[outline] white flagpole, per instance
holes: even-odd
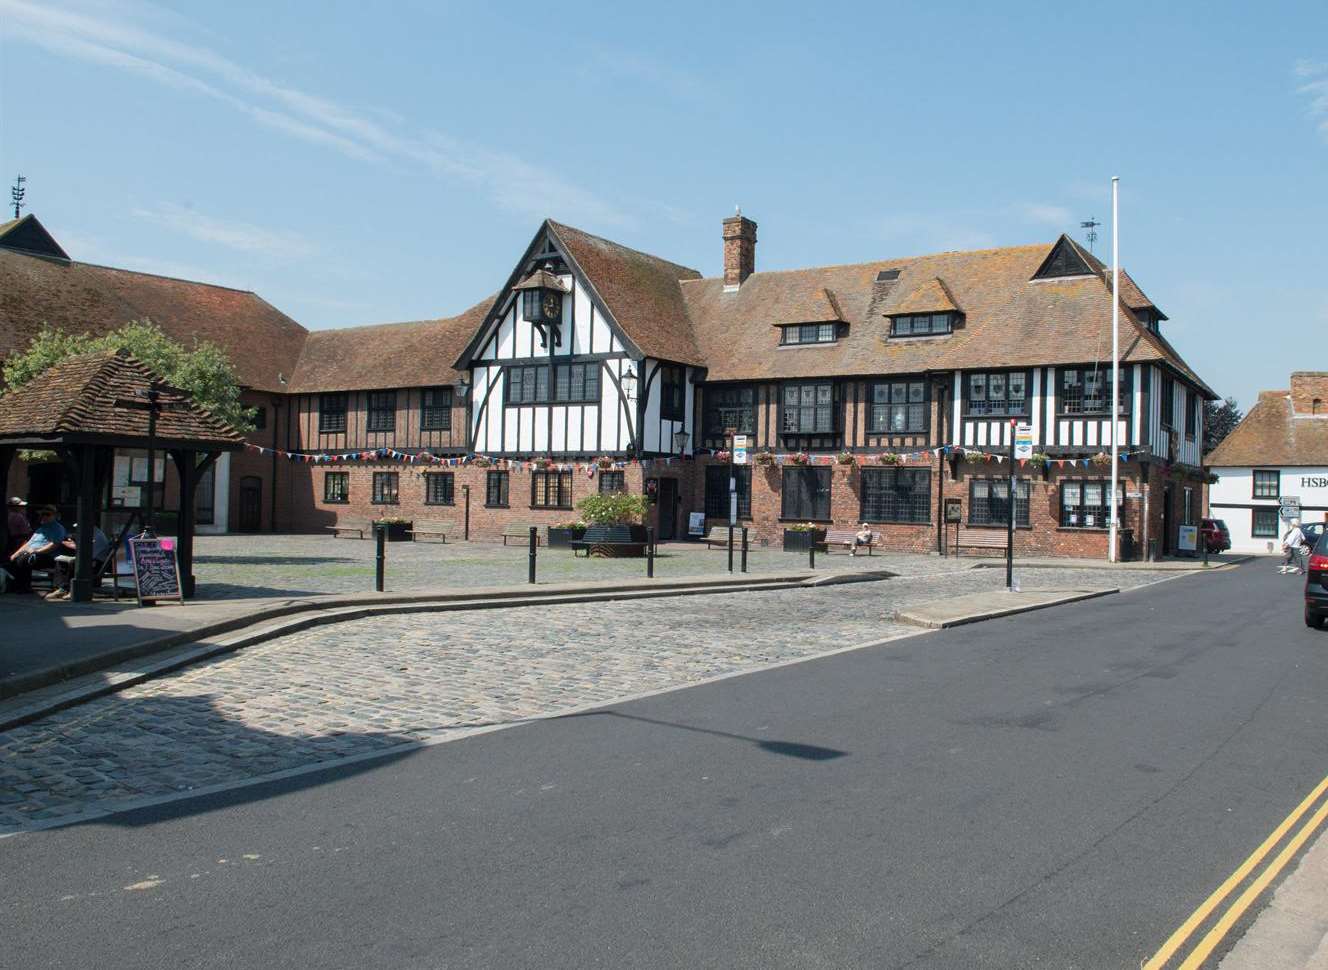
[[[1118,510],[1117,494],[1119,485],[1118,468],[1118,446],[1120,377],[1119,344],[1119,244],[1118,198],[1119,177],[1112,177],[1112,220],[1113,224],[1112,247],[1112,365],[1111,462],[1109,553],[1109,562],[1117,562]]]

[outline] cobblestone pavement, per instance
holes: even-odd
[[[1004,571],[935,569],[881,582],[799,590],[662,598],[631,603],[601,603],[442,614],[413,614],[351,622],[284,637],[94,701],[0,735],[0,833],[121,802],[243,780],[492,724],[543,716],[861,643],[916,632],[886,620],[892,609],[953,594],[1002,587]],[[1144,585],[1175,574],[1043,568],[1024,576],[1025,587],[1095,588]]]
[[[199,536],[194,560],[200,595],[208,599],[310,594],[367,592],[373,590],[376,546],[373,541],[302,535],[260,536]],[[389,543],[386,548],[385,587],[390,592],[451,586],[492,586],[526,582],[529,550],[521,546],[489,542]],[[541,583],[645,578],[646,565],[643,559],[593,559],[573,556],[572,549],[539,547],[536,572]],[[904,573],[969,568],[972,558],[959,560],[920,555],[879,555],[851,557],[843,552],[817,555],[818,568],[885,568]],[[686,543],[662,543],[654,572],[661,578],[726,572],[727,551]],[[807,567],[807,555],[756,546],[749,552],[749,571],[756,573],[797,570]]]

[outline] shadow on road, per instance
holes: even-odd
[[[728,732],[665,721],[608,710],[561,715],[553,720],[587,717],[610,716],[681,730],[699,733],[741,741],[752,744],[764,751],[789,757],[812,761],[826,761],[846,756],[848,752],[797,742],[756,738]]]

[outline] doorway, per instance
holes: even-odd
[[[239,511],[238,532],[259,532],[261,527],[262,491],[262,480],[255,476],[245,476],[240,479],[239,486]]]
[[[1172,539],[1172,518],[1173,490],[1171,485],[1166,485],[1163,489],[1162,499],[1163,503],[1162,514],[1162,556],[1170,556],[1173,550]]]
[[[679,497],[677,480],[673,478],[659,478],[656,493],[657,507],[658,530],[657,539],[661,541],[676,539],[677,508]]]

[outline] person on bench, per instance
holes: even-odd
[[[55,557],[60,549],[60,544],[68,534],[59,520],[58,511],[52,506],[45,506],[38,510],[39,524],[26,543],[10,557],[4,568],[13,580],[13,591],[22,593],[31,592],[31,574],[36,569],[54,569]]]
[[[57,570],[54,590],[45,598],[49,600],[61,600],[69,598],[71,585],[76,565],[77,546],[75,537],[78,529],[78,523],[74,523],[71,529],[73,533],[62,540],[55,561]],[[93,526],[92,573],[95,577],[111,551],[111,542],[99,527]]]
[[[853,545],[851,551],[851,556],[856,557],[857,548],[862,547],[870,547],[873,540],[873,534],[869,524],[863,521],[854,537]]]
[[[26,512],[27,502],[15,495],[8,500],[7,511],[8,546],[4,551],[6,559],[26,542],[32,531],[31,525]]]

